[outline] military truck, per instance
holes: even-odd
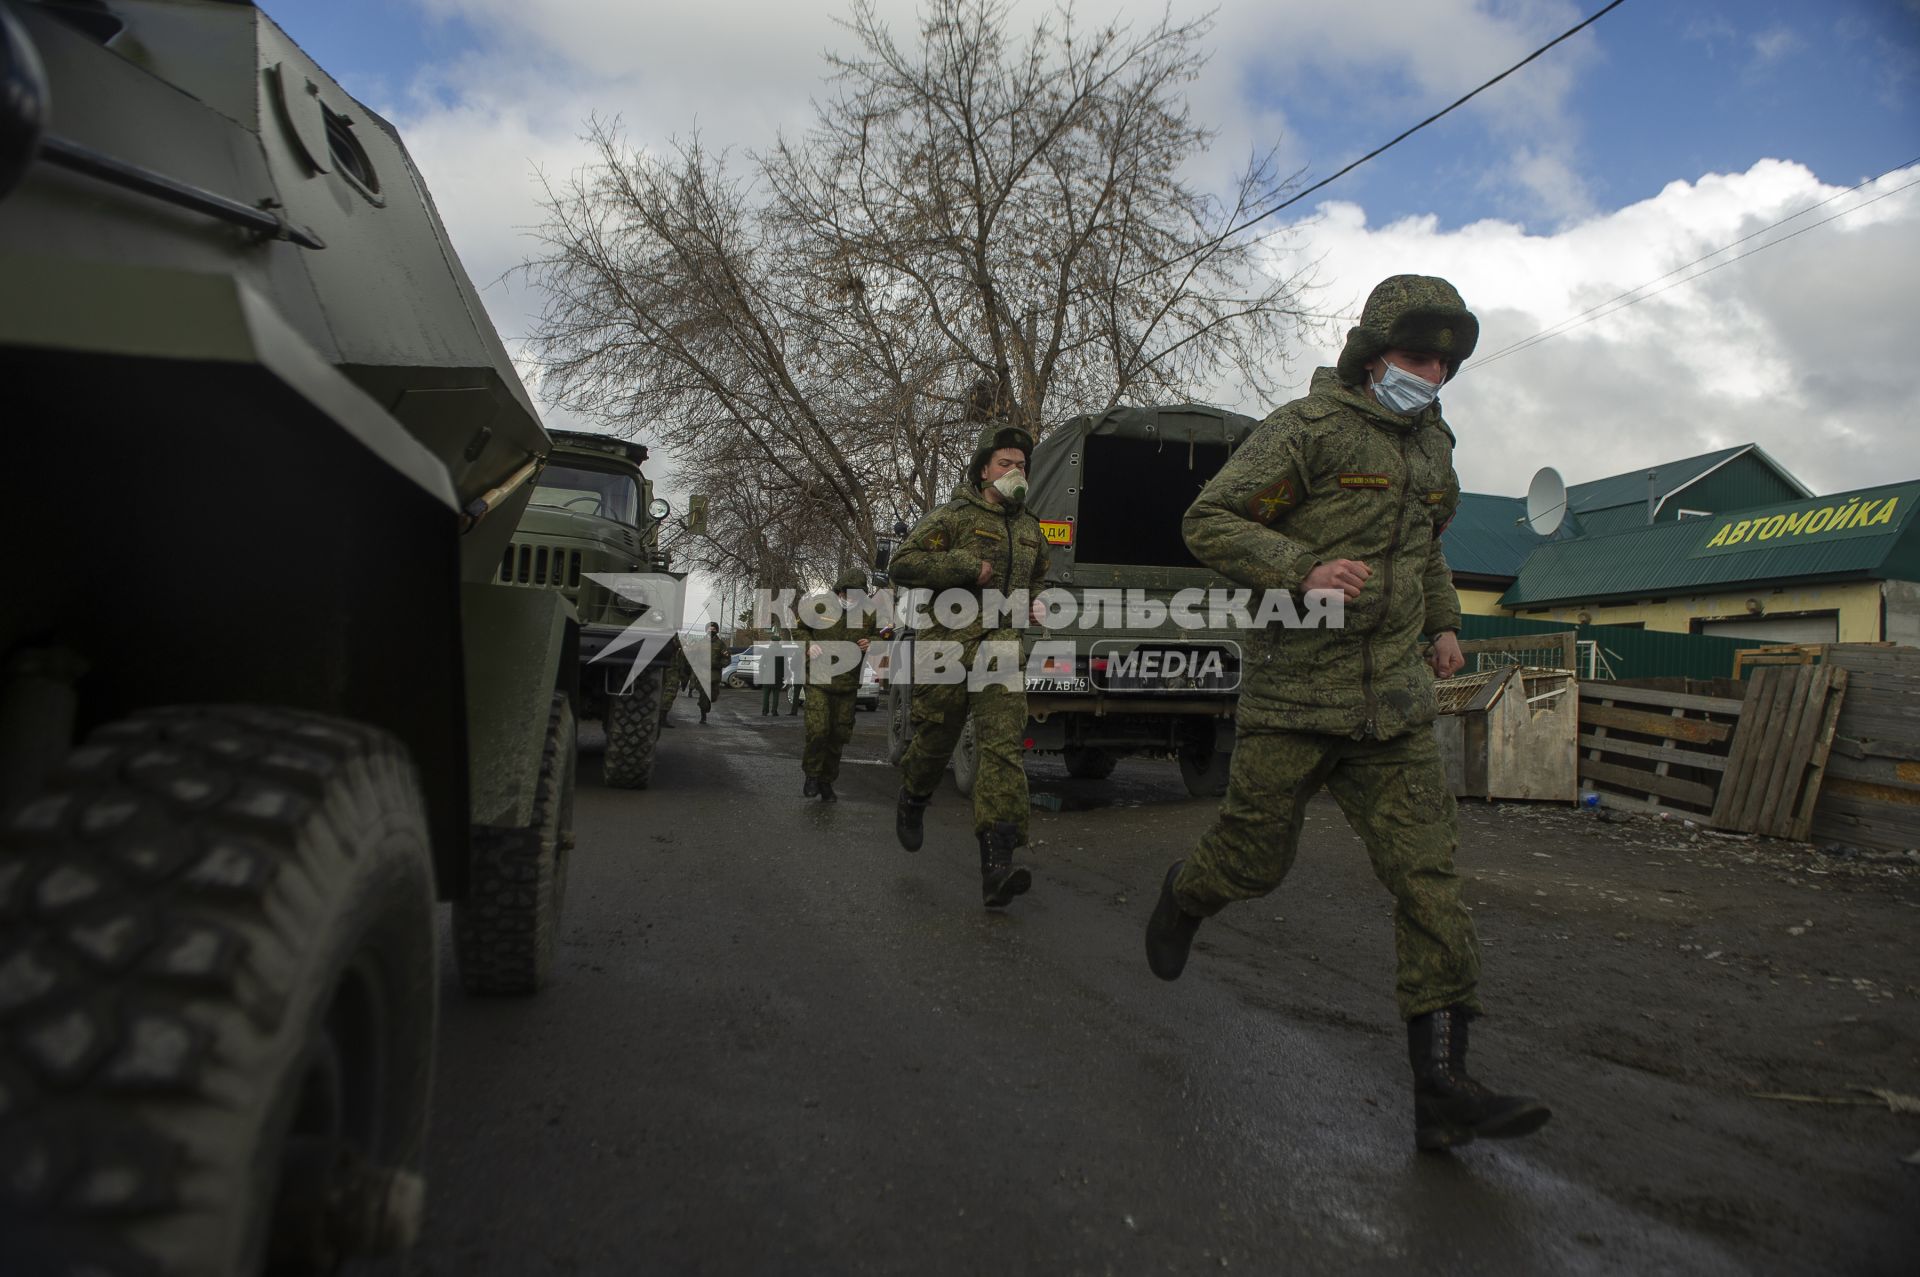
[[[418,1223],[437,1000],[435,900],[450,902],[460,981],[478,993],[529,992],[550,974],[571,835],[579,624],[562,594],[502,587],[494,577],[551,445],[400,139],[250,4],[196,0],[12,3],[0,9],[0,351],[14,480],[6,505],[14,553],[0,635],[0,1273],[331,1272],[341,1261],[404,1249]]]
[[[535,483],[532,499],[502,557],[497,580],[513,588],[554,589],[574,605],[580,619],[579,717],[604,721],[607,742],[602,774],[607,784],[620,788],[644,788],[649,781],[664,710],[663,686],[679,647],[677,634],[645,657],[640,670],[631,669],[640,649],[616,643],[650,606],[668,605],[664,626],[678,628],[677,600],[648,600],[644,590],[611,588],[600,576],[645,573],[682,580],[685,574],[671,573],[658,531],[672,510],[641,470],[649,455],[643,444],[609,436],[557,430],[550,432],[555,448]]]
[[[1233,743],[1233,715],[1240,675],[1241,645],[1233,627],[1186,625],[1153,612],[1183,590],[1232,590],[1234,584],[1197,562],[1185,546],[1180,521],[1193,499],[1258,424],[1249,416],[1192,404],[1167,407],[1124,407],[1075,418],[1046,434],[1034,448],[1027,503],[1050,543],[1049,587],[1071,593],[1073,622],[1056,628],[1029,627],[1027,643],[1071,644],[1071,655],[1025,670],[1029,718],[1023,743],[1030,754],[1057,756],[1074,778],[1105,779],[1122,757],[1141,754],[1177,760],[1187,790],[1198,797],[1224,794]],[[911,737],[911,685],[891,678],[887,688],[891,757],[897,764]],[[970,720],[952,757],[956,784],[970,793],[978,761]],[[1146,606],[1130,617],[1125,606],[1130,596]],[[888,657],[893,669],[909,658],[898,649]]]

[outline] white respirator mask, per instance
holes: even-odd
[[[1018,470],[1011,470],[995,481],[991,486],[1009,505],[1019,505],[1023,503],[1029,487],[1026,476]]]
[[[1376,398],[1384,406],[1396,413],[1408,415],[1422,411],[1434,401],[1439,391],[1439,386],[1388,362],[1384,364],[1382,376],[1371,384]]]

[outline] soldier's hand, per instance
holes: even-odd
[[[860,651],[864,653],[868,651],[870,646],[870,640],[864,636],[855,640],[856,644]]]
[[[1371,575],[1371,570],[1362,562],[1344,559],[1319,564],[1309,572],[1303,583],[1303,591],[1340,589],[1348,602],[1357,599],[1365,582]]]
[[[1435,637],[1428,661],[1439,679],[1449,679],[1465,665],[1464,656],[1460,649],[1456,634],[1448,630]]]
[[[993,576],[993,568],[990,562],[983,559],[976,580],[976,584],[983,586],[990,584]]]

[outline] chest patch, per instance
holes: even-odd
[[[1264,523],[1269,522],[1283,509],[1295,505],[1295,493],[1290,479],[1283,479],[1254,494],[1248,501],[1247,508],[1251,518]]]
[[[1337,482],[1341,488],[1351,489],[1389,490],[1392,486],[1391,478],[1383,474],[1346,473],[1338,475]]]
[[[1002,533],[998,530],[977,526],[971,530],[974,535],[987,538],[994,540],[998,540],[1002,539]]]
[[[1425,497],[1426,503],[1430,505],[1438,505],[1443,503],[1446,498],[1446,492],[1443,490],[1434,490],[1428,492]]]

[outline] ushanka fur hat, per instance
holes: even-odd
[[[1450,380],[1473,351],[1478,337],[1478,322],[1454,287],[1443,278],[1398,274],[1379,283],[1367,299],[1358,325],[1350,330],[1336,366],[1340,379],[1348,385],[1362,385],[1366,379],[1365,364],[1391,348],[1440,355],[1448,359]]]

